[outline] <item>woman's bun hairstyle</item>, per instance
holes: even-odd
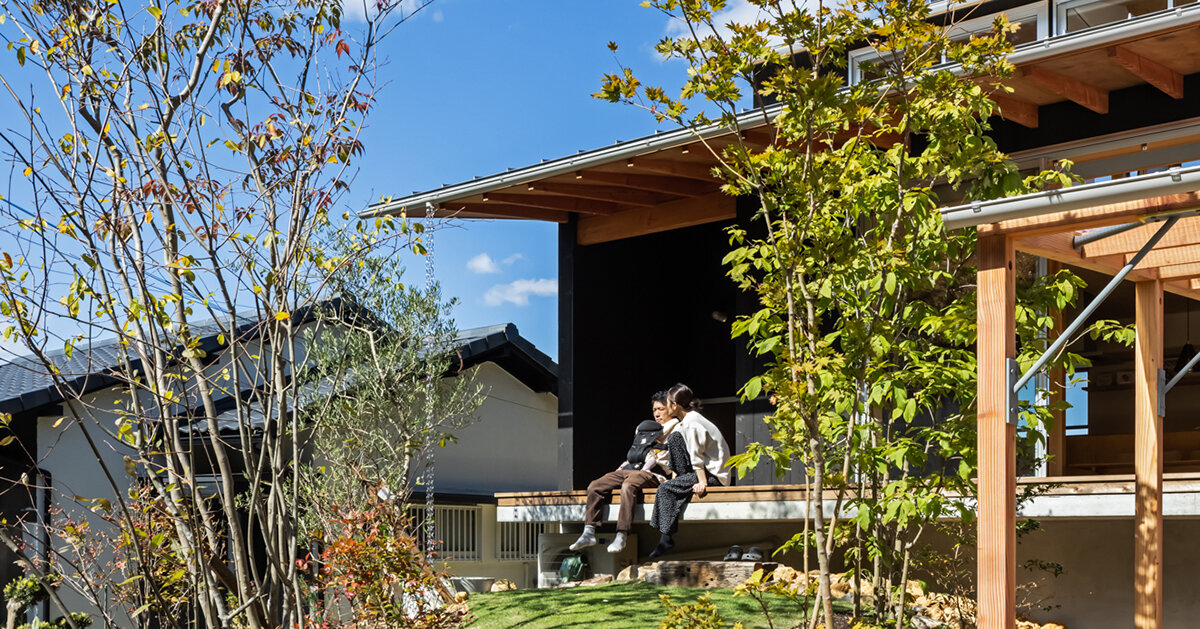
[[[681,383],[677,383],[668,390],[668,399],[677,404],[690,411],[699,410],[702,406],[700,401],[695,396],[693,392],[688,386]]]

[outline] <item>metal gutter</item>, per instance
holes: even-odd
[[[1009,62],[1014,65],[1035,61],[1044,56],[1046,52],[1052,50],[1055,55],[1079,51],[1104,43],[1117,31],[1123,39],[1130,39],[1172,30],[1181,30],[1191,23],[1200,22],[1200,4],[1193,3],[1128,20],[1115,22],[1068,34],[1054,35],[1044,40],[1024,44],[1012,52],[1008,57]]]
[[[698,128],[687,127],[648,136],[505,172],[373,205],[359,212],[360,217],[369,217],[396,212],[403,208],[418,207],[428,202],[436,204],[442,201],[490,192],[511,186],[569,173],[579,170],[683,145],[732,133],[734,129],[728,126],[714,124]],[[773,120],[782,111],[783,105],[776,105],[745,111],[737,115],[737,126],[744,129],[757,126],[764,120]]]
[[[582,169],[592,167],[731,133],[733,128],[715,124],[699,128],[683,128],[656,134],[569,156],[371,205],[358,213],[363,218],[395,213],[405,209],[494,191],[511,186],[569,173]],[[1007,59],[1014,65],[1034,62],[1046,57],[1070,53],[1111,43],[1115,39],[1129,39],[1183,28],[1190,24],[1200,23],[1200,1],[1136,19],[1116,22],[1066,35],[1056,35],[1020,46]],[[763,119],[772,120],[781,112],[782,105],[776,105],[745,111],[737,116],[737,126],[755,127]],[[952,69],[959,64],[946,64],[945,69]]]
[[[1160,172],[1042,192],[943,208],[941,212],[946,229],[960,229],[973,226],[1116,203],[1139,200],[1159,196],[1200,191],[1200,165],[1187,168],[1171,168]]]

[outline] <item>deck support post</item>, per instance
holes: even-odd
[[[1015,517],[1015,425],[1008,422],[1009,384],[1007,361],[1016,355],[1015,330],[1015,284],[1013,239],[1003,235],[980,237],[978,241],[977,329],[978,398],[977,421],[978,464],[978,524],[977,601],[979,629],[1013,629],[1015,625],[1015,572],[1016,568]]]
[[[1163,281],[1156,280],[1136,283],[1135,312],[1136,337],[1135,348],[1135,471],[1136,487],[1134,552],[1135,558],[1135,629],[1160,629],[1162,625],[1163,576],[1162,567],[1163,544],[1162,496],[1163,460],[1163,420],[1159,403],[1160,374],[1163,358]]]

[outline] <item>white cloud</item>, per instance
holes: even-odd
[[[484,303],[490,306],[499,306],[506,302],[519,306],[529,305],[529,299],[530,295],[545,297],[558,295],[558,282],[556,278],[551,279],[543,278],[540,279],[520,279],[507,284],[499,284],[490,288],[484,296]]]
[[[746,25],[765,19],[770,19],[770,16],[746,0],[730,0],[727,4],[727,8],[714,16],[713,22],[722,37],[728,39],[732,33],[727,27],[730,22]],[[676,38],[690,36],[691,32],[686,23],[680,19],[673,17],[668,19],[666,30],[667,36]],[[794,4],[798,10],[806,9],[811,12],[815,12],[820,4],[815,0],[800,0]],[[702,27],[696,32],[702,38],[708,34],[706,27]]]
[[[723,38],[731,34],[725,26],[731,22],[742,24],[750,24],[760,19],[759,8],[746,0],[730,0],[725,10],[715,15],[713,21],[718,27]],[[668,20],[666,34],[671,37],[689,36],[691,32],[685,22],[673,17]],[[697,33],[702,37],[706,34],[702,31]]]
[[[524,255],[520,253],[516,253],[509,256],[502,260],[502,263],[506,265],[510,265],[520,260],[526,259]]]
[[[379,0],[342,0],[343,20],[349,22],[365,22],[367,15],[376,16],[379,12]],[[426,7],[433,0],[399,0],[399,2],[394,2],[391,15],[394,20],[405,18]],[[434,22],[441,22],[443,18],[440,10],[434,10],[432,17]]]
[[[487,274],[500,272],[500,268],[492,258],[486,253],[481,253],[471,258],[467,263],[467,268],[471,271],[478,274]]]

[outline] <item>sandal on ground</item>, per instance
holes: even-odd
[[[741,561],[749,561],[758,562],[763,560],[763,553],[760,548],[751,546],[741,556]]]
[[[742,559],[743,555],[743,551],[741,547],[737,545],[732,545],[726,555],[724,556],[723,561],[737,561]]]

